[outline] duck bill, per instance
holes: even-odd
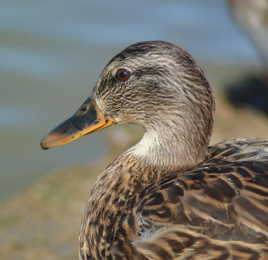
[[[108,117],[104,115],[104,114],[97,106],[93,99],[89,98],[82,105],[74,115],[59,125],[54,129],[45,137],[42,140],[40,144],[43,149],[48,149],[64,145],[73,141],[83,136],[106,127],[110,126],[116,122]]]

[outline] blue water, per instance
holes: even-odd
[[[259,64],[254,50],[247,40],[232,23],[229,17],[228,11],[223,0],[164,0],[133,1],[69,0],[26,1],[10,0],[1,3],[0,14],[0,137],[1,147],[0,162],[1,166],[0,179],[0,200],[5,198],[26,187],[42,176],[48,174],[55,169],[82,162],[89,162],[103,155],[106,150],[102,132],[64,147],[45,152],[39,148],[39,140],[49,129],[72,113],[87,96],[94,84],[102,68],[109,59],[120,50],[132,42],[157,39],[166,40],[181,44],[203,63],[238,63]]]

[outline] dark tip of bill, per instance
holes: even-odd
[[[40,145],[43,150],[47,150],[50,148],[48,147],[47,147],[45,143],[42,141],[41,140]]]

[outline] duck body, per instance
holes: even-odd
[[[139,163],[129,156],[117,158],[104,172],[93,187],[80,236],[80,251],[81,259],[268,259],[268,140],[233,139],[210,147],[205,161],[195,167],[179,172],[173,172],[165,173],[152,169],[140,167]],[[147,170],[147,175],[143,176],[142,170]]]
[[[141,140],[119,156],[105,169],[91,189],[87,206],[81,227],[80,240],[80,260],[120,260],[158,260],[191,259],[195,260],[230,259],[240,260],[245,259],[268,259],[268,140],[244,139],[234,139],[209,147],[214,115],[214,100],[210,86],[203,73],[189,54],[181,48],[171,43],[160,41],[148,41],[131,45],[117,55],[106,65],[91,95],[81,106],[76,113],[49,133],[41,142],[42,148],[46,149],[65,144],[92,132],[113,124],[126,123],[134,123],[144,127],[145,133]]]

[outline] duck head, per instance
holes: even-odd
[[[50,132],[41,142],[41,148],[46,149],[63,145],[92,132],[119,123],[132,123],[140,125],[145,129],[145,134],[141,141],[128,151],[138,156],[147,157],[149,163],[167,165],[172,165],[176,168],[175,164],[182,164],[182,160],[187,166],[204,160],[212,129],[214,106],[214,102],[210,87],[202,71],[196,64],[191,55],[176,45],[161,41],[146,41],[131,45],[118,54],[107,64],[102,72],[90,97],[85,101],[74,115]]]

